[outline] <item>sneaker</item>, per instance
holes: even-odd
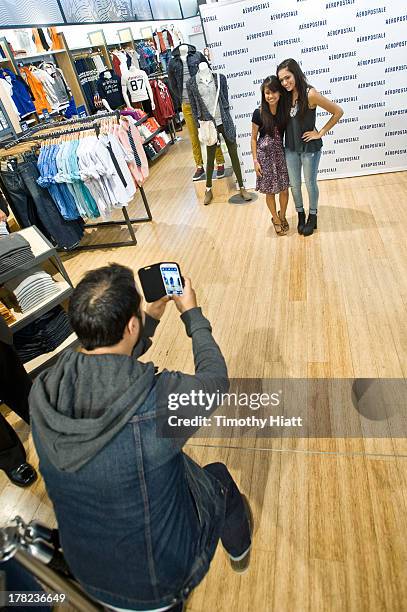
[[[247,572],[250,562],[251,544],[250,547],[240,556],[236,558],[230,557],[230,561],[232,569],[237,573],[241,574]],[[253,516],[249,502],[245,495],[242,495],[242,497],[248,519],[250,535],[252,539],[254,525]]]
[[[203,167],[197,167],[197,168],[194,175],[193,176],[192,180],[195,181],[202,179],[205,175],[205,171]]]
[[[217,179],[221,178],[225,176],[225,172],[224,165],[218,165],[217,168],[217,172],[216,177]]]

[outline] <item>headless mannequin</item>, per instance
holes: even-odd
[[[179,48],[180,58],[183,63],[184,66],[187,65],[187,59],[188,51],[189,49],[187,44],[181,44]],[[221,154],[221,150],[219,147],[219,152],[217,155],[217,160],[220,159],[217,162],[219,171],[221,171],[223,176],[223,166],[224,162],[222,152]],[[210,72],[209,68],[206,63],[202,62],[199,64],[199,68],[205,65],[208,69],[209,75],[212,79],[212,75]]]
[[[129,97],[127,83],[122,85],[122,89],[123,97],[128,108],[132,108],[132,103]],[[128,81],[128,77],[133,77],[139,75],[144,72],[137,68],[133,65],[131,65],[126,75]],[[149,99],[151,104],[151,109],[155,111],[155,106],[152,92],[150,88],[146,88],[147,97],[145,100]],[[122,82],[123,84],[123,79]]]
[[[240,165],[236,152],[236,143],[231,143],[224,137],[232,162],[232,166],[239,184],[240,194],[245,201],[250,201],[252,196],[244,189]],[[211,147],[207,147],[207,157],[208,163],[206,173],[207,181],[206,192],[204,202],[205,206],[213,199],[212,188],[213,156],[212,159],[212,164],[209,163],[210,153],[214,145]],[[198,75],[200,80],[207,85],[214,81],[214,78],[209,66],[206,62],[201,62],[199,65]],[[222,127],[222,120],[218,101],[214,116],[217,129]],[[212,114],[213,112],[213,106],[207,110]],[[218,80],[218,86],[220,83],[218,78]]]

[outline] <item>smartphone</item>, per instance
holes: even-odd
[[[177,295],[183,295],[183,286],[182,279],[178,265],[179,264],[173,263],[160,263],[160,270],[166,294],[170,296]]]
[[[174,262],[161,262],[139,269],[138,274],[144,295],[146,301],[151,303],[160,299],[166,295],[172,296],[175,295],[182,295],[184,282],[178,264]]]

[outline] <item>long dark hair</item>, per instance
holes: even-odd
[[[266,134],[274,136],[274,128],[277,127],[281,135],[283,135],[287,122],[286,115],[284,91],[277,77],[273,75],[265,78],[261,86],[261,100],[260,111],[262,123],[262,126]],[[277,112],[275,116],[271,113],[268,103],[265,98],[265,89],[268,89],[273,92],[278,92],[281,94],[280,99],[277,105]]]
[[[308,99],[307,90],[310,86],[305,75],[297,62],[293,59],[289,58],[280,63],[277,67],[276,73],[278,78],[279,70],[286,69],[293,74],[295,80],[295,84],[298,94],[298,98],[297,102],[298,106],[299,119],[302,121],[308,109]],[[287,92],[285,89],[285,95],[288,99],[290,104],[287,107],[288,114],[287,119],[288,121],[292,100],[293,92]]]

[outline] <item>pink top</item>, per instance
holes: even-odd
[[[137,128],[134,124],[134,120],[130,117],[122,117],[120,120],[120,125],[115,125],[113,129],[113,133],[123,145],[127,152],[131,155],[132,159],[128,164],[131,173],[137,185],[143,185],[149,174],[149,170],[147,158],[145,153],[141,136]],[[131,131],[138,155],[141,162],[141,166],[137,166],[128,136],[129,129]]]

